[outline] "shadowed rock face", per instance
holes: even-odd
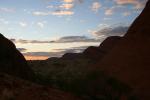
[[[102,51],[106,52],[107,53],[112,50],[112,49],[119,41],[120,39],[121,41],[121,37],[119,36],[112,36],[107,38],[100,44],[99,48],[103,50]]]
[[[149,100],[150,98],[149,94],[150,92],[150,78],[149,80],[150,72],[150,0],[148,0],[148,2],[145,8],[141,14],[134,22],[129,29],[127,33],[112,50],[109,54],[104,57],[104,59],[95,65],[104,71],[108,74],[115,77],[123,82],[127,84],[133,88],[135,93],[139,95],[139,97],[143,100]]]
[[[11,75],[12,75],[26,79],[30,79],[31,80],[34,76],[34,75],[33,71],[29,68],[25,59],[22,54],[18,51],[13,43],[2,35],[1,33],[0,35],[0,72],[7,73]]]
[[[99,47],[96,47],[92,46],[87,48],[83,53],[83,55],[87,58],[88,58],[92,59],[96,61],[102,59],[105,55],[111,51],[114,46],[118,43],[121,38],[122,37],[116,36],[112,36],[110,37],[109,37],[101,43]]]

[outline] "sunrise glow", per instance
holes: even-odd
[[[31,60],[47,59],[49,57],[58,57],[68,52],[81,52],[89,46],[99,46],[100,44],[106,37],[116,35],[123,36],[133,21],[140,13],[144,7],[147,0],[1,0],[0,7],[0,32],[7,37],[13,41],[25,57],[26,59]]]

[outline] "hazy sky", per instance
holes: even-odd
[[[67,52],[79,52],[91,45],[99,45],[100,43],[105,37],[113,35],[122,35],[127,31],[128,27],[133,21],[140,13],[144,7],[147,0],[0,0],[0,32],[7,37],[11,39],[16,45],[19,50],[26,56],[28,56],[28,59],[36,58],[37,59],[41,59],[54,56],[59,56]]]

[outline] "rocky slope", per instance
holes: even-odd
[[[104,71],[108,74],[118,79],[132,87],[134,90],[135,94],[137,94],[141,100],[149,100],[150,98],[149,94],[150,92],[150,78],[149,80],[150,72],[150,18],[150,0],[148,0],[148,2],[145,8],[141,14],[134,22],[129,29],[127,33],[112,50],[109,54],[104,57],[101,62],[101,60],[95,65]]]
[[[9,75],[0,73],[0,100],[80,100],[79,98],[72,95],[68,93],[63,92],[55,89],[52,89],[52,88],[39,85],[37,85],[37,84],[22,80],[23,79],[16,78]]]
[[[22,54],[18,51],[13,43],[2,35],[1,33],[0,36],[0,72],[2,72],[15,76],[23,78],[28,80],[32,80],[34,77],[34,73],[31,69],[27,64],[27,62]]]

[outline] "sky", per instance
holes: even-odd
[[[50,57],[61,57],[64,53],[81,52],[89,46],[99,46],[102,41],[109,36],[115,36],[113,35],[123,36],[126,32],[131,24],[135,19],[139,15],[143,9],[147,0],[0,0],[0,31],[3,35],[12,40],[15,44],[18,50],[21,51],[27,60],[41,60],[46,59]]]

